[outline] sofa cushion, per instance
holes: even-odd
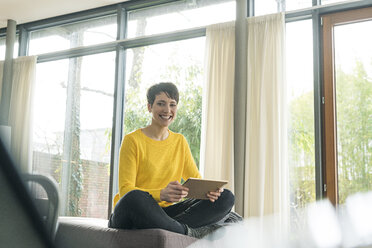
[[[106,227],[109,221],[102,219],[75,217],[59,217],[58,222],[57,232],[55,240],[57,247],[62,248],[85,248],[99,248],[103,247],[118,248],[122,248],[139,247],[143,248],[150,247],[186,247],[196,241],[197,239],[184,235],[160,229],[125,230],[121,229],[115,229]]]

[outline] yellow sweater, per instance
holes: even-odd
[[[120,149],[119,162],[119,192],[114,198],[114,207],[120,198],[130,191],[136,189],[149,192],[162,208],[173,204],[160,200],[160,191],[167,186],[169,182],[176,180],[180,182],[182,177],[185,181],[190,177],[201,178],[200,174],[194,161],[189,147],[187,142],[182,134],[175,133],[169,130],[169,134],[168,138],[162,141],[156,141],[146,136],[141,129],[139,129],[125,136]]]

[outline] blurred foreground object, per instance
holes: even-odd
[[[292,228],[286,228],[286,224],[279,215],[266,216],[261,218],[257,217],[248,218],[239,223],[228,224],[190,246],[191,248],[210,247],[232,247],[236,248],[245,247],[265,248],[272,247],[279,248],[283,247],[304,248],[339,248],[372,247],[372,192],[360,193],[350,196],[346,201],[345,205],[338,206],[336,210],[332,204],[327,200],[319,201],[309,205],[303,211],[303,217],[296,229]]]
[[[45,226],[32,200],[27,188],[9,155],[2,141],[2,137],[0,135],[0,220],[0,247],[34,248],[54,247],[52,238],[47,231]]]

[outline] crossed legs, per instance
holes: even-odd
[[[208,200],[202,200],[188,199],[165,208],[161,208],[151,195],[147,192],[135,190],[129,192],[119,200],[109,221],[109,227],[124,229],[140,229],[159,228],[182,234],[187,234],[187,229],[186,225],[193,228],[204,226],[214,223],[220,220],[229,213],[234,203],[234,196],[230,191],[225,189],[217,201],[211,202]]]

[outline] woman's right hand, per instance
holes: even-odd
[[[184,187],[177,181],[173,181],[169,183],[166,188],[162,189],[160,193],[160,199],[161,201],[174,202],[178,202],[188,195],[188,188]]]

